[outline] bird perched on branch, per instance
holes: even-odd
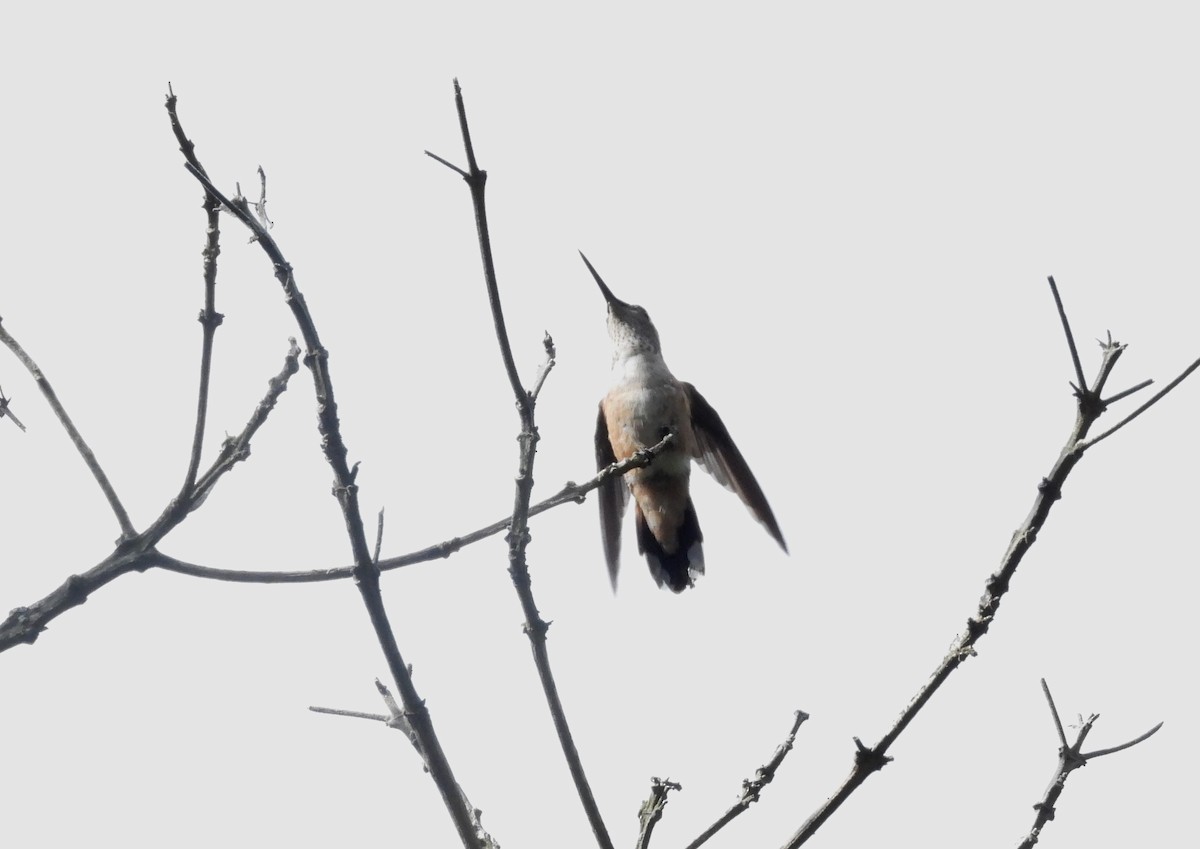
[[[617,299],[581,251],[581,255],[607,302],[608,329],[614,345],[611,386],[600,404],[595,439],[597,465],[599,470],[657,444],[670,432],[674,440],[646,466],[607,480],[598,490],[604,553],[615,590],[618,573],[621,525],[629,495],[633,494],[638,550],[646,556],[652,576],[660,587],[664,584],[677,593],[689,587],[705,570],[702,549],[703,537],[688,488],[692,458],[720,483],[735,492],[786,553],[786,544],[766,497],[716,411],[691,384],[676,380],[663,359],[658,333],[644,308]]]

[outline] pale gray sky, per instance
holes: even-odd
[[[352,3],[316,12],[289,3],[187,6],[24,4],[0,32],[3,103],[0,317],[47,373],[141,528],[156,517],[184,474],[199,346],[201,191],[184,169],[161,104],[170,80],[201,159],[221,188],[252,187],[265,167],[276,231],[329,346],[344,430],[368,515],[387,506],[386,554],[400,554],[490,523],[510,510],[518,427],[487,313],[468,195],[461,180],[421,151],[462,161],[450,79],[461,79],[488,188],[498,269],[521,375],[531,381],[549,330],[560,356],[542,396],[536,498],[591,475],[593,422],[609,364],[603,302],[575,253],[582,247],[617,294],[651,311],[671,367],[718,407],[770,498],[792,550],[785,558],[735,499],[705,478],[694,486],[710,574],[683,597],[656,590],[628,535],[620,594],[609,592],[593,502],[535,518],[529,558],[559,682],[596,795],[618,846],[630,846],[652,774],[680,781],[653,845],[683,846],[719,814],[785,735],[796,707],[813,714],[774,784],[712,847],[779,846],[851,767],[854,736],[876,742],[952,644],[1071,429],[1071,364],[1044,277],[1057,276],[1091,376],[1104,332],[1131,344],[1109,387],[1168,380],[1198,355],[1198,15],[1184,4],[1144,4],[1120,13],[1091,4],[747,4],[721,15],[690,6],[514,4],[446,10]],[[126,576],[54,622],[38,642],[0,656],[0,821],[12,846],[456,846],[435,790],[402,736],[366,723],[309,714],[308,704],[380,711],[371,680],[387,671],[351,584],[253,588],[156,574]],[[1065,717],[1100,712],[1090,743],[1114,745],[1166,720],[1158,737],[1072,776],[1044,846],[1173,845],[1192,830],[1195,670],[1197,383],[1191,383],[1083,459],[1017,578],[991,633],[890,753],[897,758],[824,827],[813,846],[1016,844],[1055,768],[1056,739],[1037,679],[1047,677]],[[398,640],[460,780],[503,846],[589,846],[590,836],[550,728],[499,538],[384,579]],[[230,568],[320,568],[350,561],[316,433],[311,383],[302,371],[253,445],[253,454],[160,549],[183,559]],[[34,601],[108,553],[118,526],[27,375],[5,351],[0,381],[29,432],[0,421],[0,612]],[[242,427],[296,333],[262,253],[230,219],[224,224],[209,451]]]

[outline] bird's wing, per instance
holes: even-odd
[[[762,490],[742,455],[732,440],[726,427],[715,410],[691,384],[684,381],[683,385],[690,405],[697,449],[696,458],[700,465],[721,484],[736,493],[782,548],[787,552],[787,547],[777,522]]]
[[[611,580],[615,591],[619,566],[621,524],[628,500],[628,489],[622,477],[614,476],[604,481],[598,489],[602,538],[605,557]],[[606,419],[602,403],[598,415],[595,438],[595,450],[598,472],[603,470],[617,461],[609,439]]]

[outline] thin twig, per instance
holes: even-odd
[[[874,747],[868,747],[856,738],[855,765],[840,787],[795,833],[785,845],[786,849],[794,849],[808,840],[820,827],[867,778],[892,760],[887,752],[924,706],[954,671],[968,658],[974,656],[977,642],[988,632],[1017,569],[1047,520],[1051,507],[1060,498],[1065,480],[1083,456],[1087,433],[1106,408],[1098,401],[1103,387],[1126,347],[1109,336],[1102,350],[1102,361],[1091,386],[1086,386],[1082,378],[1076,390],[1077,412],[1074,427],[1049,474],[1040,482],[1033,507],[1023,523],[1013,535],[999,569],[988,578],[976,611],[946,656],[906,707],[892,727]],[[1050,277],[1050,284],[1073,358],[1077,365],[1077,349],[1054,281]]]
[[[309,706],[309,710],[316,713],[354,718],[364,719],[386,723],[390,720],[390,716],[382,714],[374,714],[365,712],[315,706]]]
[[[1110,397],[1102,400],[1103,406],[1108,406],[1134,394],[1147,387],[1153,384],[1153,379],[1147,379]]]
[[[26,432],[26,427],[11,410],[10,404],[12,399],[5,396],[0,386],[0,418],[9,418],[22,432]]]
[[[1044,678],[1040,679],[1041,686],[1050,708],[1055,725],[1057,734],[1061,745],[1065,747],[1067,743],[1063,726],[1058,712],[1047,684]]]
[[[419,740],[406,715],[389,690],[382,682],[376,679],[375,685],[388,710],[388,714],[384,715],[349,710],[310,706],[309,710],[317,713],[382,722],[390,728],[404,733],[425,764],[428,772],[428,762]],[[474,806],[459,786],[464,806],[471,812],[475,834],[481,849],[499,849],[499,845],[483,827],[481,821],[482,812]]]
[[[436,161],[457,173],[468,181],[470,178],[469,174],[463,169],[440,156],[425,149],[425,154]]]
[[[1089,440],[1084,441],[1078,446],[1078,450],[1082,451],[1090,448],[1107,438],[1125,426],[1159,401],[1169,392],[1190,375],[1200,366],[1200,357],[1192,363],[1178,376],[1147,401],[1112,427]]]
[[[383,539],[384,527],[384,522],[385,512],[383,507],[381,507],[378,514],[377,521],[377,530],[374,550],[372,558],[377,565],[380,557]]]
[[[509,342],[495,271],[486,211],[485,196],[487,173],[478,167],[469,129],[461,88],[456,78],[454,84],[456,108],[468,163],[468,171],[455,167],[444,159],[426,151],[427,155],[460,174],[468,184],[472,198],[479,244],[489,302],[505,371],[523,418],[528,415],[532,401],[521,382]]]
[[[1068,344],[1077,381],[1077,386],[1081,389],[1086,385],[1086,381],[1077,348],[1059,292],[1052,274],[1048,280]]]
[[[289,338],[289,348],[280,372],[268,380],[268,390],[256,407],[245,427],[236,437],[226,437],[220,452],[207,471],[201,476],[183,501],[173,506],[160,518],[159,522],[169,522],[172,510],[180,510],[185,513],[193,511],[201,505],[211,492],[223,475],[249,456],[251,439],[265,423],[269,415],[288,386],[290,378],[298,372],[301,352],[294,338]]]
[[[1146,732],[1131,740],[1118,745],[1081,754],[1080,757],[1087,761],[1127,749],[1142,742],[1152,736],[1159,731],[1165,722],[1160,722]]]
[[[0,342],[7,346],[30,373],[101,489],[119,524],[122,538],[127,540],[137,535],[129,516],[94,453],[82,436],[67,413],[46,376],[18,342],[8,332],[0,322]]]
[[[1082,724],[1074,742],[1068,745],[1063,729],[1062,722],[1046,681],[1042,678],[1041,685],[1049,706],[1058,736],[1060,740],[1058,765],[1055,774],[1039,802],[1033,806],[1036,812],[1034,825],[1019,845],[1019,849],[1030,849],[1037,843],[1046,824],[1055,818],[1057,801],[1064,790],[1067,779],[1072,771],[1087,764],[1092,759],[1129,748],[1147,739],[1163,727],[1161,722],[1143,734],[1134,739],[1113,747],[1081,754],[1081,746],[1099,717],[1098,713],[1090,715]]]
[[[556,349],[551,335],[546,331],[543,341],[543,345],[546,356],[536,375],[533,389],[530,394],[533,401],[535,403],[548,376],[556,362]]]
[[[205,245],[202,251],[204,305],[198,319],[202,327],[202,340],[196,417],[188,465],[178,498],[183,501],[193,489],[201,460],[206,425],[213,347],[216,329],[222,324],[224,316],[215,310],[215,295],[217,275],[217,259],[220,253],[219,204],[205,191],[203,205],[207,220]],[[172,131],[186,160],[202,173],[206,173],[195,154],[195,145],[186,135],[177,114],[177,99],[169,83],[165,107],[168,112]]]
[[[759,768],[753,778],[743,780],[742,792],[736,802],[712,825],[688,845],[685,849],[697,849],[739,815],[749,809],[750,805],[758,800],[762,790],[772,781],[787,754],[792,750],[800,725],[810,717],[803,710],[797,710],[789,733],[784,742],[778,746],[770,760]]]
[[[509,572],[520,601],[525,620],[524,630],[530,640],[535,664],[543,690],[572,779],[600,849],[613,849],[613,845],[584,771],[579,753],[570,730],[550,665],[546,640],[547,622],[541,617],[534,599],[526,556],[534,464],[538,435],[534,416],[536,396],[553,364],[555,348],[546,335],[546,357],[533,392],[525,390],[518,374],[506,328],[495,270],[485,203],[486,172],[479,168],[472,142],[461,88],[455,79],[455,103],[468,166],[465,171],[429,154],[464,177],[470,190],[487,293],[502,359],[516,403],[520,421],[518,469],[511,522],[509,526]]]

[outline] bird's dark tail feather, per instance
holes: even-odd
[[[689,498],[682,524],[676,532],[676,544],[674,552],[668,552],[650,531],[639,505],[635,510],[637,539],[639,552],[646,555],[652,577],[660,587],[666,584],[674,593],[679,593],[693,585],[695,580],[705,572],[701,542],[703,538],[693,505]]]

